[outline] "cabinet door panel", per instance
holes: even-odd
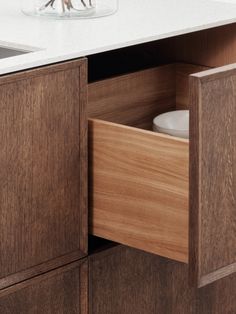
[[[106,313],[113,314],[160,314],[231,314],[236,313],[236,300],[235,296],[236,286],[236,274],[227,277],[200,289],[189,287],[188,282],[188,265],[130,248],[122,246],[117,246],[94,254],[89,256],[89,290],[90,298],[89,302],[90,314],[102,314]]]
[[[236,64],[224,67],[207,71],[191,76],[190,83],[191,98],[190,111],[191,120],[190,125],[190,275],[197,286],[203,286],[228,275],[236,271]]]
[[[86,165],[87,125],[85,112],[87,87],[86,72],[86,59],[79,60],[0,77],[0,124],[1,128],[0,137],[1,148],[0,161],[0,278],[24,271],[37,265],[57,259],[54,268],[65,262],[65,256],[70,255],[73,260],[85,255],[87,251],[87,197],[86,184],[87,176]],[[26,276],[33,276],[29,271]],[[19,280],[25,279],[23,274]]]
[[[81,260],[81,261],[73,263],[30,280],[28,280],[22,283],[3,290],[0,293],[0,313],[9,314],[83,314],[87,314],[87,264],[87,260]]]

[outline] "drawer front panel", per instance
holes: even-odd
[[[63,267],[19,284],[7,289],[0,291],[0,313],[9,314],[66,314],[64,313],[73,314],[87,314],[88,305],[87,302],[88,277],[87,260],[81,260],[80,262],[76,262]]]
[[[21,272],[25,272],[25,277],[34,275],[38,272],[27,270],[47,262],[49,267],[56,267],[65,262],[71,262],[63,256],[72,255],[73,261],[87,254],[87,192],[86,188],[87,172],[87,119],[85,113],[87,86],[86,73],[86,60],[79,60],[0,77],[0,92],[1,128],[0,137],[1,146],[0,163],[1,167],[0,206],[0,279]],[[9,279],[9,284],[13,284],[15,279]],[[25,279],[21,273],[20,281]],[[49,261],[58,259],[54,264]]]
[[[90,152],[91,184],[90,207],[91,211],[90,222],[90,230],[92,234],[150,252],[184,262],[188,262],[188,171],[189,149],[188,141],[161,135],[148,131],[97,120],[91,120],[89,124],[89,138]]]
[[[192,76],[190,83],[191,96],[190,113],[191,118],[190,127],[190,216],[190,274],[195,283],[200,287],[233,273],[236,272],[236,95],[236,64],[200,73]]]

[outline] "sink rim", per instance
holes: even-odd
[[[25,53],[31,53],[43,50],[42,48],[30,46],[28,45],[20,44],[7,41],[4,41],[0,40],[0,49],[4,49],[13,50]]]

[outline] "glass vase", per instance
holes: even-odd
[[[89,18],[92,18],[104,16],[112,14],[116,12],[118,8],[118,0],[22,0],[22,10],[25,14],[34,16],[61,19]]]

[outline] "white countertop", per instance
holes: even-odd
[[[120,0],[120,7],[118,13],[108,17],[95,19],[64,21],[42,19],[25,16],[20,10],[20,0],[0,0],[0,45],[4,45],[10,43],[17,47],[16,45],[34,47],[42,50],[28,54],[4,59],[0,59],[0,74],[2,74],[79,57],[151,41],[170,37],[195,31],[236,22],[236,4],[220,2],[209,0]]]

